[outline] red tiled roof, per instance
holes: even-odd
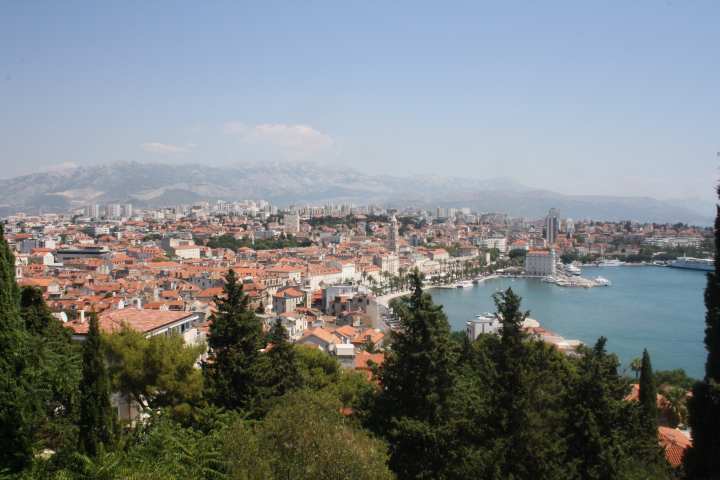
[[[662,426],[658,428],[658,436],[660,445],[664,448],[667,461],[674,467],[679,467],[682,463],[683,458],[685,451],[693,444],[689,437],[682,432],[680,430]]]
[[[163,311],[143,309],[136,309],[129,308],[125,309],[109,311],[104,313],[99,316],[99,326],[101,331],[105,333],[111,333],[120,330],[125,323],[129,327],[142,333],[147,333],[192,315],[192,313],[175,311]],[[81,335],[88,334],[89,325],[87,317],[85,321],[81,323],[78,319],[71,322],[67,322],[65,325],[76,333]]]
[[[329,331],[320,327],[312,329],[305,331],[300,341],[309,337],[314,336],[330,344],[334,344],[339,343],[339,339]]]
[[[377,365],[381,365],[384,361],[384,353],[378,353],[372,354],[365,351],[361,351],[356,354],[355,358],[354,363],[356,369],[369,369],[369,362],[371,361]]]

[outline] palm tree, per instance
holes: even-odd
[[[641,358],[637,357],[630,362],[629,368],[635,373],[635,379],[638,380],[642,364],[642,362]]]
[[[663,393],[668,403],[669,410],[672,415],[673,427],[686,424],[688,413],[686,399],[687,401],[687,393],[684,389],[677,387],[671,387]]]

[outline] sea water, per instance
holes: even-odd
[[[703,297],[706,280],[705,272],[650,266],[621,266],[617,267],[584,267],[582,276],[588,278],[603,276],[612,282],[611,286],[586,289],[562,287],[535,279],[509,278],[490,279],[471,288],[457,289],[434,289],[430,291],[435,302],[443,305],[453,330],[464,330],[466,321],[481,313],[495,312],[492,293],[510,288],[522,298],[522,308],[530,311],[530,316],[540,322],[541,326],[568,339],[578,339],[591,346],[601,335],[608,339],[607,349],[617,354],[625,370],[633,358],[640,357],[644,348],[649,350],[654,370],[682,368],[691,376],[701,379],[704,371],[705,353],[703,341],[705,312]]]

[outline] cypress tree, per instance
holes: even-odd
[[[400,320],[401,330],[393,334],[392,346],[380,371],[381,393],[376,405],[378,418],[384,423],[381,428],[391,443],[390,465],[400,478],[442,478],[448,462],[449,436],[446,427],[448,401],[454,384],[455,374],[455,354],[450,334],[450,327],[441,306],[434,305],[429,294],[423,292],[422,276],[416,269],[410,276],[412,294],[393,302],[393,308]]]
[[[33,430],[36,420],[34,407],[35,401],[31,392],[31,387],[27,347],[28,337],[23,327],[19,309],[19,291],[15,278],[15,259],[5,239],[2,225],[0,225],[0,468],[6,468],[16,472],[28,463],[32,456]]]
[[[257,398],[259,384],[257,362],[262,342],[262,331],[260,321],[248,306],[249,300],[242,290],[242,284],[238,283],[234,270],[230,269],[225,278],[223,295],[215,298],[217,311],[212,315],[208,342],[210,350],[208,359],[203,366],[206,381],[207,397],[216,405],[231,409],[240,409],[249,407]]]
[[[684,461],[689,478],[699,479],[720,478],[720,416],[720,250],[720,206],[716,205],[716,216],[714,228],[715,236],[715,260],[714,271],[708,272],[704,299],[706,308],[705,325],[705,345],[707,352],[704,379],[694,385],[691,398],[688,403],[689,421],[693,438],[693,445],[686,454]],[[720,186],[715,190],[720,197]]]
[[[646,349],[643,351],[639,382],[639,402],[642,422],[648,439],[657,442],[657,424],[658,420],[657,397],[657,390],[649,354]]]
[[[104,449],[112,445],[114,438],[116,413],[113,408],[110,401],[110,380],[105,362],[97,316],[94,312],[90,315],[88,333],[83,344],[82,355],[82,377],[80,390],[79,448],[90,456],[95,456]]]

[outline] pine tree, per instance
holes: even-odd
[[[51,314],[39,289],[25,286],[21,291],[21,298],[20,302],[21,314],[29,340],[27,354],[37,375],[36,382],[43,387],[34,390],[45,420],[37,433],[39,443],[54,450],[73,448],[77,445],[76,426],[81,368],[81,359],[78,345],[73,342],[70,330]]]
[[[114,438],[116,414],[110,402],[110,381],[105,361],[97,316],[94,312],[90,315],[88,332],[84,341],[82,353],[82,378],[80,386],[80,404],[79,437],[80,449],[90,456],[94,456],[112,445]]]
[[[280,319],[276,320],[267,336],[268,350],[261,358],[258,364],[258,376],[261,380],[263,393],[261,401],[266,404],[268,400],[274,400],[301,386],[302,382],[295,348],[288,340],[288,334]]]
[[[29,370],[29,363],[27,355],[28,337],[23,327],[19,309],[19,291],[15,278],[15,259],[5,239],[2,225],[0,225],[0,467],[15,471],[21,469],[31,459],[33,442],[33,431],[36,421],[36,402],[32,393],[32,374]]]
[[[705,294],[706,315],[705,320],[705,344],[707,355],[704,379],[694,385],[692,398],[688,401],[689,422],[693,435],[693,445],[686,454],[684,463],[689,478],[700,479],[720,478],[720,406],[720,206],[716,205],[715,234],[715,270],[708,273]],[[720,197],[720,186],[716,192]]]
[[[523,323],[529,312],[521,311],[521,299],[509,288],[494,295],[498,317],[502,324],[499,345],[494,355],[497,375],[493,391],[493,416],[491,423],[497,440],[493,446],[496,456],[496,467],[501,478],[558,478],[566,473],[560,459],[566,450],[560,433],[563,422],[560,400],[562,384],[554,384],[555,392],[545,390],[548,383],[555,380],[543,377],[564,375],[561,355],[543,343],[532,339],[523,331]]]
[[[624,396],[626,388],[617,371],[618,363],[615,356],[607,354],[605,349],[606,339],[602,336],[596,343],[593,349],[586,349],[579,360],[576,377],[567,392],[568,402],[566,409],[572,413],[568,416],[566,429],[568,452],[567,466],[580,479],[597,479],[616,478],[621,471],[621,457],[623,453],[623,439],[620,427],[626,420]]]
[[[448,455],[442,453],[448,451],[450,438],[445,423],[449,413],[447,406],[454,382],[456,365],[454,347],[450,338],[450,327],[441,306],[434,305],[430,296],[422,291],[422,276],[417,270],[410,274],[412,292],[410,296],[401,298],[393,303],[393,308],[400,319],[401,330],[393,335],[392,347],[380,371],[380,381],[383,388],[377,403],[377,417],[384,423],[381,427],[391,445],[390,465],[400,478],[442,478],[443,472],[447,467]]]
[[[658,420],[657,397],[657,390],[654,377],[649,354],[646,349],[643,352],[640,372],[639,387],[639,401],[642,421],[648,440],[657,441],[657,424]]]
[[[261,323],[254,313],[248,306],[248,297],[242,292],[242,284],[238,283],[234,270],[230,269],[226,276],[223,296],[214,298],[218,311],[212,315],[208,342],[210,350],[208,361],[203,365],[206,383],[207,397],[216,405],[231,409],[240,409],[249,407],[257,398],[259,384],[257,360],[260,354],[262,335]]]

